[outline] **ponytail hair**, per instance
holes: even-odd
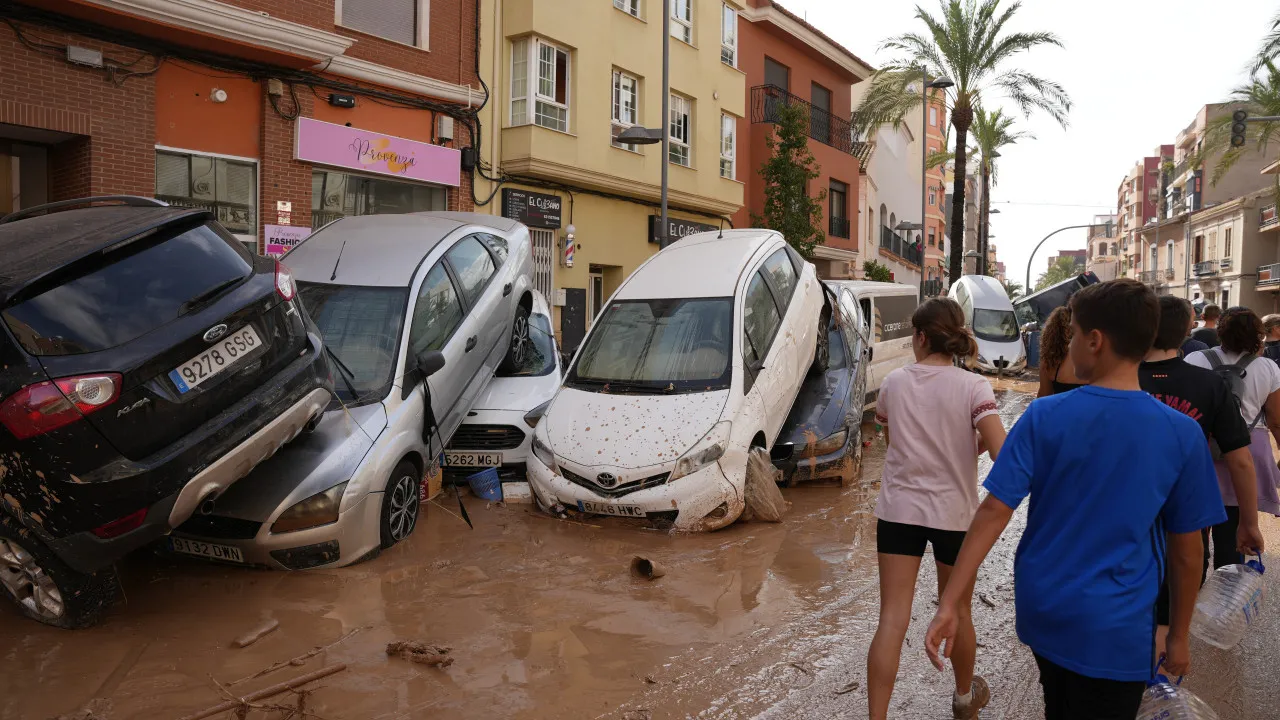
[[[976,356],[978,349],[976,341],[965,324],[963,312],[959,304],[949,298],[931,298],[920,305],[913,314],[911,321],[914,332],[924,334],[930,353],[942,353],[966,359]]]

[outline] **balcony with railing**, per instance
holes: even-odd
[[[1258,267],[1257,274],[1256,286],[1260,288],[1266,287],[1273,289],[1280,289],[1280,263],[1272,263],[1274,264],[1263,265]]]
[[[1213,276],[1219,273],[1219,263],[1215,260],[1209,260],[1207,261],[1198,262],[1193,265],[1193,276],[1197,278]]]
[[[921,265],[921,252],[916,248],[915,244],[904,239],[889,228],[882,226],[880,244],[881,249],[902,259],[909,264],[917,266]]]
[[[926,280],[923,285],[925,297],[936,297],[942,295],[943,289],[943,281],[940,279],[935,279],[933,280]]]
[[[1273,203],[1271,205],[1261,208],[1259,220],[1259,231],[1262,232],[1273,230],[1280,227],[1280,214],[1277,213],[1277,205]]]
[[[829,218],[829,236],[846,239],[850,238],[850,221],[846,218],[834,216]]]
[[[1138,278],[1139,282],[1149,285],[1154,285],[1158,283],[1160,278],[1160,271],[1156,270],[1138,272]]]
[[[808,137],[859,158],[869,152],[869,143],[854,142],[852,126],[849,120],[813,105],[809,102],[775,85],[763,85],[750,88],[751,123],[777,123],[779,109],[794,104],[799,104],[807,108],[810,119]]]

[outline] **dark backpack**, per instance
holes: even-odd
[[[1213,372],[1223,379],[1227,384],[1238,405],[1242,407],[1242,399],[1245,392],[1244,380],[1247,375],[1247,368],[1253,361],[1258,359],[1257,355],[1250,353],[1243,355],[1235,363],[1227,364],[1220,348],[1214,348],[1203,352],[1210,364]],[[1209,444],[1213,460],[1221,459],[1222,453],[1215,439],[1210,437]],[[1249,426],[1250,433],[1264,415],[1264,409],[1260,409],[1258,414]]]

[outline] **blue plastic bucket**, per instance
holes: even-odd
[[[501,481],[496,468],[488,468],[467,477],[467,482],[473,494],[488,501],[499,502],[503,500]]]

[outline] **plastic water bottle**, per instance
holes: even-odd
[[[1191,627],[1192,634],[1209,644],[1222,649],[1230,649],[1236,646],[1252,625],[1258,621],[1264,597],[1263,575],[1265,568],[1260,557],[1256,560],[1251,560],[1244,564],[1232,564],[1217,569],[1207,580],[1200,592],[1194,610]]]
[[[1144,694],[1137,716],[1137,720],[1218,720],[1218,715],[1207,703],[1180,685],[1169,682],[1167,677],[1157,675],[1157,680],[1148,686]]]

